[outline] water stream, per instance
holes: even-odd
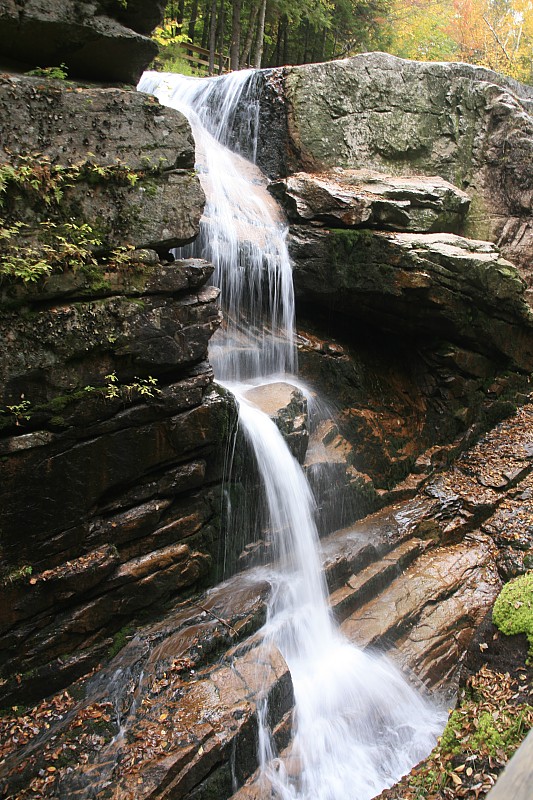
[[[266,724],[267,714],[260,708],[260,764],[262,776],[281,800],[368,800],[399,778],[430,751],[445,722],[445,714],[416,692],[386,659],[366,653],[349,643],[336,628],[328,607],[326,582],[322,573],[313,497],[304,475],[273,421],[246,398],[249,387],[282,379],[290,383],[296,368],[294,340],[294,304],[291,269],[285,241],[285,222],[267,190],[266,178],[244,155],[254,159],[258,121],[257,76],[254,72],[237,72],[223,78],[195,79],[178,75],[145,73],[138,89],[157,95],[161,102],[184,112],[191,122],[198,149],[198,171],[208,199],[199,240],[182,255],[201,255],[215,264],[214,283],[220,287],[225,322],[209,351],[217,379],[230,388],[239,403],[241,428],[252,449],[263,486],[275,548],[276,571],[264,637],[279,648],[290,668],[296,700],[291,751],[279,759]]]

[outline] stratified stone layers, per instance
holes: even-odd
[[[219,536],[219,495],[225,439],[234,422],[234,403],[214,387],[212,371],[206,360],[209,340],[221,321],[216,288],[207,286],[213,267],[201,260],[171,262],[167,249],[189,241],[197,235],[205,198],[194,171],[194,144],[186,118],[145,95],[114,89],[83,89],[39,79],[4,77],[0,84],[2,161],[16,171],[26,167],[37,175],[58,175],[55,166],[72,170],[57,196],[47,195],[46,183],[10,183],[2,200],[7,225],[24,220],[32,246],[38,247],[40,220],[90,226],[101,241],[94,254],[99,263],[67,269],[35,283],[3,279],[0,298],[1,508],[2,595],[0,629],[4,701],[21,692],[41,696],[59,687],[107,654],[114,634],[144,609],[155,615],[162,603],[214,581],[221,547]]]

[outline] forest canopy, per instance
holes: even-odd
[[[159,68],[194,74],[198,67],[192,56],[202,51],[206,71],[215,74],[222,70],[299,64],[343,58],[361,52],[383,50],[405,58],[436,61],[462,61],[491,68],[525,82],[533,83],[533,0],[168,0],[164,22],[153,34],[160,46]],[[202,50],[184,50],[187,44]]]

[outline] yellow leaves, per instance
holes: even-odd
[[[410,0],[393,0],[391,33],[393,38],[391,50],[394,54],[422,60],[459,60],[488,67],[526,82],[533,82],[533,67],[531,57],[533,45],[533,0],[505,0],[499,4],[488,0]]]

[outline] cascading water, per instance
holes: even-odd
[[[216,266],[212,282],[220,288],[224,319],[223,327],[212,339],[210,358],[219,381],[240,381],[276,373],[295,372],[296,366],[293,338],[294,302],[291,268],[285,243],[286,229],[277,205],[268,192],[265,178],[256,166],[228,149],[224,144],[230,139],[238,104],[243,91],[253,89],[254,72],[233,73],[231,81],[193,79],[180,76],[163,76],[157,73],[145,73],[139,85],[140,90],[156,94],[162,103],[184,110],[190,121],[197,145],[197,166],[207,199],[198,241],[180,252],[181,256],[197,255],[207,259]],[[257,102],[247,103],[248,112],[237,127],[245,141],[254,141],[257,124]],[[252,145],[249,155],[254,156],[256,148]]]
[[[264,638],[278,647],[290,668],[296,699],[293,744],[285,759],[277,760],[265,721],[267,714],[260,708],[260,759],[262,776],[281,800],[368,800],[400,777],[429,752],[443,726],[446,715],[423,699],[384,658],[369,655],[349,643],[337,630],[329,612],[325,580],[321,568],[312,496],[304,475],[274,423],[245,397],[251,384],[266,383],[294,371],[296,362],[293,335],[294,308],[291,270],[286,247],[283,219],[266,189],[266,180],[254,165],[224,147],[226,143],[254,158],[255,150],[253,134],[257,129],[256,73],[239,71],[221,79],[193,79],[171,74],[145,73],[138,89],[155,94],[164,103],[183,111],[191,122],[198,147],[198,169],[208,199],[200,239],[193,252],[215,263],[214,282],[220,286],[225,325],[209,352],[217,377],[229,387],[239,402],[241,426],[253,450],[262,482],[274,538],[276,570]],[[242,116],[243,106],[251,112]]]

